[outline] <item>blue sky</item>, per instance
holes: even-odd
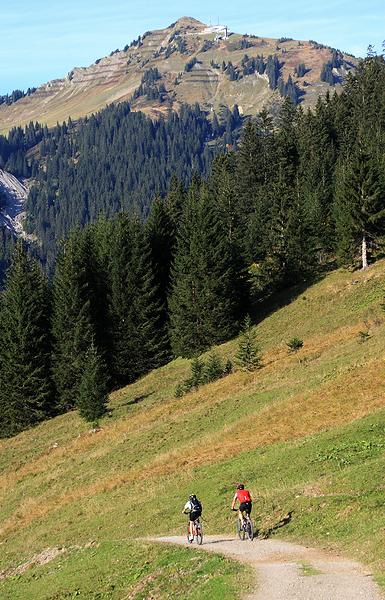
[[[30,86],[36,86],[51,79],[63,76],[75,66],[85,66],[116,48],[121,48],[146,30],[164,27],[183,15],[192,16],[204,22],[220,20],[234,31],[272,37],[286,36],[301,39],[312,39],[358,55],[365,55],[368,44],[372,42],[380,52],[385,32],[385,0],[320,0],[313,2],[306,0],[277,0],[270,2],[239,3],[215,0],[209,2],[201,0],[190,2],[171,0],[162,3],[151,0],[136,2],[129,0],[0,0],[0,93],[7,93],[17,88],[24,89]]]

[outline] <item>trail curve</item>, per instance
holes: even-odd
[[[242,541],[226,536],[205,536],[201,550],[221,554],[248,564],[255,568],[258,586],[245,600],[384,600],[384,596],[366,567],[356,562],[328,552],[277,540],[266,540]],[[153,541],[187,545],[185,538],[178,536],[156,538]]]

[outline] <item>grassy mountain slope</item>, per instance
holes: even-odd
[[[255,498],[254,519],[263,534],[285,537],[341,550],[372,566],[378,580],[385,585],[384,517],[383,513],[385,450],[385,407],[384,318],[385,262],[380,262],[361,274],[335,271],[262,320],[255,328],[263,350],[263,367],[255,373],[238,372],[178,399],[173,396],[175,387],[187,374],[190,364],[180,358],[111,396],[110,413],[102,422],[100,431],[91,432],[74,411],[1,443],[0,566],[10,576],[0,582],[0,598],[72,598],[76,594],[86,598],[182,597],[183,582],[192,580],[196,565],[202,586],[196,598],[232,598],[236,567],[227,560],[186,554],[183,549],[157,548],[133,540],[148,534],[184,532],[186,520],[179,514],[187,494],[195,490],[204,502],[204,522],[207,533],[233,532],[235,518],[229,509],[235,482],[245,479]],[[42,550],[62,548],[66,551],[44,566],[33,564],[23,575],[11,570],[22,563],[40,563]],[[285,343],[295,336],[304,339],[304,348],[290,356]],[[223,356],[233,356],[236,349],[236,340],[218,348]],[[291,511],[292,521],[278,530],[276,525]],[[247,582],[250,576],[245,570],[243,578]],[[367,340],[359,332],[369,332]]]
[[[0,104],[0,133],[5,133],[13,126],[26,124],[36,120],[51,126],[70,117],[74,119],[96,112],[110,103],[129,100],[139,87],[144,73],[155,66],[159,71],[165,88],[164,101],[150,100],[141,95],[133,104],[133,109],[145,111],[153,116],[167,113],[170,109],[177,110],[181,103],[199,103],[204,110],[219,109],[221,103],[231,107],[237,103],[244,114],[257,114],[276,94],[269,88],[267,74],[253,73],[233,82],[221,68],[222,62],[232,62],[235,68],[242,70],[241,61],[246,53],[250,57],[276,55],[281,63],[281,74],[285,82],[291,74],[301,91],[305,105],[314,105],[318,97],[330,89],[329,84],[319,80],[323,65],[331,60],[333,50],[315,42],[291,40],[285,38],[275,39],[232,33],[227,40],[215,41],[215,33],[208,32],[205,24],[188,17],[183,17],[163,30],[147,31],[141,38],[140,44],[132,45],[124,50],[112,52],[110,56],[99,59],[89,67],[75,68],[64,78],[51,81],[41,86],[33,93],[8,106]],[[337,82],[341,82],[357,61],[351,56],[343,53],[341,65],[333,71]],[[301,62],[305,64],[306,74],[300,77],[295,76],[295,70]],[[190,71],[185,71],[185,65],[194,58],[198,61]]]

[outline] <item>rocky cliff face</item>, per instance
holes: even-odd
[[[27,182],[23,182],[18,179],[12,174],[0,169],[0,192],[2,200],[0,207],[0,226],[4,226],[13,234],[23,238],[30,240],[34,238],[25,232],[23,223],[25,215],[25,204],[28,193],[28,187]]]
[[[281,96],[290,77],[301,102],[309,107],[333,85],[338,90],[348,71],[356,65],[354,57],[335,51],[313,41],[301,41],[284,38],[279,40],[235,33],[210,27],[192,18],[183,17],[165,29],[147,32],[129,46],[97,61],[88,67],[75,68],[64,78],[51,81],[37,89],[32,95],[22,98],[10,106],[0,105],[0,132],[5,132],[14,126],[37,120],[50,126],[69,118],[75,119],[97,111],[112,102],[131,100],[133,110],[142,110],[155,116],[178,108],[182,102],[197,103],[209,111],[218,111],[221,105],[238,105],[244,114],[256,114],[275,97]],[[274,58],[277,72],[273,82],[267,68],[268,56]],[[144,81],[150,69],[156,70],[156,81]],[[262,56],[266,70],[255,64]]]

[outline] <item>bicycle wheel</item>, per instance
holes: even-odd
[[[237,533],[240,540],[245,540],[246,534],[244,527],[239,518],[237,520]]]
[[[252,541],[254,537],[254,535],[253,524],[251,519],[249,516],[247,524],[247,534],[250,541]]]
[[[203,528],[201,523],[199,521],[196,525],[196,541],[198,545],[202,545],[203,541]]]

